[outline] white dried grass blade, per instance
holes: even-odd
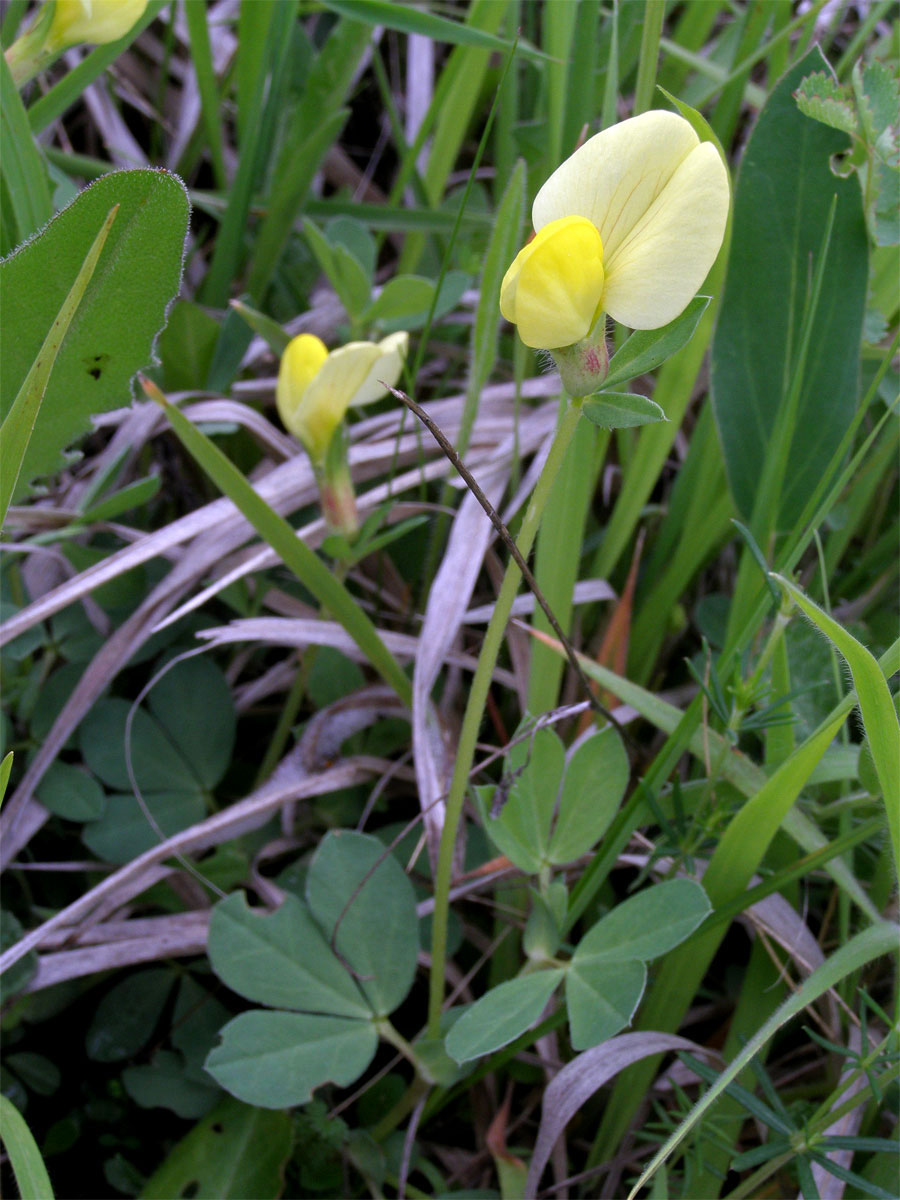
[[[107,942],[39,956],[38,967],[25,989],[26,993],[35,992],[69,979],[77,978],[103,971],[166,958],[205,953],[210,913],[206,911],[175,914],[150,920],[116,923],[122,926],[136,925],[141,928],[130,932],[132,936],[123,936],[119,930]],[[106,930],[109,926],[101,926],[100,931]]]
[[[599,579],[592,579],[576,582],[573,594],[573,604],[579,605],[617,599],[617,594],[607,581]],[[487,624],[494,611],[494,604],[486,604],[467,610],[462,622],[467,625]],[[510,617],[518,617],[530,615],[535,611],[536,600],[533,594],[529,592],[517,596],[513,603]]]
[[[432,867],[436,867],[444,821],[445,807],[442,797],[447,793],[453,754],[431,700],[432,688],[456,638],[482,566],[483,558],[494,532],[491,523],[473,494],[467,493],[455,517],[444,556],[430,590],[416,656],[413,679],[413,747],[420,806],[425,824]],[[506,485],[509,470],[498,470],[481,479],[481,485],[492,506],[497,507]]]
[[[334,622],[317,619],[270,617],[239,618],[226,625],[198,631],[196,636],[214,647],[228,644],[249,642],[302,648],[312,645],[326,646],[337,649],[356,661],[365,662],[365,657],[344,629]],[[392,654],[403,661],[412,661],[416,656],[422,638],[387,630],[379,630],[379,634]],[[472,672],[477,664],[473,656],[457,651],[447,651],[443,660]],[[514,688],[515,682],[511,672],[499,667],[494,674],[495,680],[507,687]]]
[[[624,1069],[640,1059],[669,1051],[679,1050],[709,1056],[709,1050],[687,1039],[672,1035],[654,1032],[636,1032],[619,1035],[578,1055],[558,1072],[545,1090],[539,1129],[524,1191],[525,1196],[536,1196],[542,1174],[558,1138],[569,1121],[595,1092]]]
[[[315,775],[305,775],[294,757],[289,756],[268,782],[249,796],[151,848],[106,878],[88,892],[26,935],[0,956],[0,972],[4,971],[41,944],[51,933],[80,923],[92,914],[101,903],[113,900],[118,906],[135,893],[131,890],[137,884],[139,891],[146,871],[173,856],[196,853],[260,827],[282,805],[290,801],[326,794],[360,783],[374,774],[379,774],[390,765],[385,760],[356,757]]]

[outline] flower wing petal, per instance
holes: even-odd
[[[363,406],[381,398],[385,395],[385,386],[395,386],[400,377],[408,351],[409,335],[404,331],[399,331],[385,337],[375,348],[379,353],[369,368],[366,376],[358,386],[349,403],[354,407]]]
[[[521,250],[505,275],[501,288],[500,310],[506,318],[516,324],[522,341],[529,347],[548,349],[568,346],[584,337],[593,325],[603,291],[603,249],[600,237],[592,223],[581,217],[569,216],[545,226],[530,243]]]
[[[606,263],[664,189],[682,162],[699,144],[698,136],[686,120],[675,113],[653,110],[615,125],[594,136],[572,154],[548,179],[538,193],[532,211],[534,228],[539,231],[545,224],[565,216],[582,216],[591,221],[601,233]]]
[[[727,171],[715,146],[707,142],[697,145],[675,171],[660,194],[624,240],[606,257],[606,278],[602,306],[616,320],[636,330],[663,327],[680,314],[701,285],[718,254],[727,221],[730,194]]]

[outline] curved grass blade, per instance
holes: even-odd
[[[897,951],[898,927],[891,922],[880,922],[859,933],[814,971],[759,1029],[707,1093],[701,1099],[650,1162],[629,1194],[628,1200],[633,1200],[639,1191],[682,1141],[723,1091],[744,1069],[756,1054],[783,1025],[843,979],[876,958]]]
[[[119,207],[115,205],[110,211],[97,235],[59,312],[46,336],[39,353],[31,367],[0,429],[0,526],[4,522],[17,483],[48,382],[60,348],[94,271]]]
[[[900,809],[896,803],[900,793],[900,723],[885,676],[872,653],[789,580],[773,573],[773,577],[809,620],[822,632],[844,657],[850,669],[884,801],[896,866],[900,870]]]
[[[143,390],[163,408],[180,441],[218,487],[233,503],[302,583],[345,629],[378,672],[405,704],[411,705],[411,683],[380,637],[375,627],[341,582],[297,536],[295,530],[263,500],[226,456],[175,407],[152,382],[141,376]]]
[[[3,1139],[16,1180],[22,1200],[53,1200],[54,1195],[46,1168],[37,1145],[24,1119],[19,1111],[6,1096],[0,1094],[0,1125]]]

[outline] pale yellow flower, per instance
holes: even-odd
[[[555,171],[537,194],[532,212],[536,238],[521,250],[503,279],[500,304],[503,315],[516,325],[525,345],[553,350],[584,339],[603,313],[634,329],[658,329],[675,319],[693,298],[718,254],[726,226],[730,196],[727,170],[714,144],[701,141],[687,120],[671,112],[650,111],[612,127],[591,138]]]
[[[115,41],[124,36],[144,13],[147,0],[56,0],[54,15],[47,36],[47,42],[51,47],[62,48],[80,43],[102,44]]]
[[[279,414],[285,427],[301,441],[316,464],[323,462],[329,444],[348,408],[368,404],[385,395],[385,385],[394,386],[399,379],[408,349],[408,333],[398,331],[377,343],[353,342],[329,353],[323,342],[312,334],[302,334],[292,339],[282,355],[276,391],[276,401]]]

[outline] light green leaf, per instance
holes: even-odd
[[[634,960],[644,961],[658,957],[683,941],[711,911],[709,900],[700,884],[688,879],[674,879],[645,889],[619,903],[587,932],[576,948],[572,964],[586,961],[612,963]]]
[[[848,98],[849,89],[841,87],[833,76],[822,72],[815,72],[802,80],[794,94],[798,107],[802,113],[824,124],[847,133],[855,133],[858,128],[858,119],[853,105]]]
[[[375,837],[345,830],[333,830],[322,840],[310,864],[306,886],[308,904],[330,945],[332,941],[339,956],[355,972],[360,987],[377,1015],[386,1016],[405,999],[415,975],[419,941],[415,899],[411,883],[398,862]]]
[[[293,1137],[290,1115],[245,1105],[227,1097],[181,1140],[147,1182],[141,1194],[143,1200],[170,1200],[194,1190],[198,1196],[218,1197],[222,1200],[244,1200],[251,1196],[263,1200],[273,1200],[282,1193],[284,1186],[283,1172],[292,1150]]]
[[[645,964],[639,961],[611,962],[576,959],[572,962],[566,974],[566,1000],[572,1045],[575,1050],[584,1050],[607,1040],[629,1024],[643,994],[647,974]]]
[[[22,466],[17,495],[35,478],[49,474],[64,465],[63,450],[91,427],[91,416],[130,402],[130,382],[138,369],[152,362],[154,340],[164,322],[167,307],[179,287],[189,207],[183,183],[166,171],[136,170],[111,173],[88,187],[37,236],[0,263],[0,286],[6,299],[0,339],[0,407],[5,415],[38,357],[46,336],[60,313],[101,226],[115,204],[119,208],[102,256],[107,265],[90,279],[78,309],[78,316],[58,352]]]
[[[371,283],[362,266],[345,246],[331,243],[312,221],[304,220],[303,227],[307,240],[321,268],[328,278],[349,316],[356,319],[369,301]]]
[[[362,313],[360,319],[366,323],[384,320],[394,320],[408,316],[413,316],[429,309],[434,293],[434,283],[423,277],[412,275],[399,275],[388,281],[378,296]]]
[[[352,977],[336,957],[303,902],[289,892],[276,912],[270,913],[249,908],[244,892],[236,892],[215,906],[210,921],[208,947],[209,962],[220,979],[235,992],[258,1003],[339,1016],[366,1018],[372,1014]]]
[[[48,1174],[36,1142],[20,1112],[5,1095],[0,1095],[0,1128],[3,1140],[22,1200],[53,1200],[54,1195]]]
[[[522,870],[535,875],[546,862],[551,823],[564,770],[565,752],[559,737],[550,729],[539,729],[532,738],[519,743],[510,750],[504,765],[505,776],[513,782],[496,818],[483,814],[485,829],[499,851]]]
[[[0,805],[4,799],[14,759],[14,753],[10,750],[5,754],[0,762]]]
[[[539,1019],[551,995],[566,973],[561,969],[555,968],[536,972],[510,980],[492,989],[459,1017],[448,1034],[445,1042],[447,1053],[459,1064],[492,1052],[511,1042]]]
[[[661,407],[650,399],[642,395],[631,393],[601,392],[583,402],[582,411],[591,422],[603,428],[609,429],[634,427],[663,421],[667,419]]]
[[[668,325],[660,329],[635,331],[612,357],[601,396],[609,389],[656,368],[689,342],[710,302],[710,296],[695,296],[688,305],[684,312]]]
[[[589,851],[600,839],[614,817],[625,791],[630,773],[628,758],[620,737],[614,728],[607,727],[580,745],[567,763],[558,812],[547,852],[547,860],[557,866],[573,861]]]
[[[330,1082],[342,1087],[349,1086],[365,1071],[375,1054],[378,1039],[374,1024],[350,1018],[289,1012],[256,1010],[240,1015],[221,1030],[222,1043],[207,1056],[206,1068],[216,1081],[238,1099],[261,1108],[286,1108],[306,1103],[311,1099],[313,1090]]]

